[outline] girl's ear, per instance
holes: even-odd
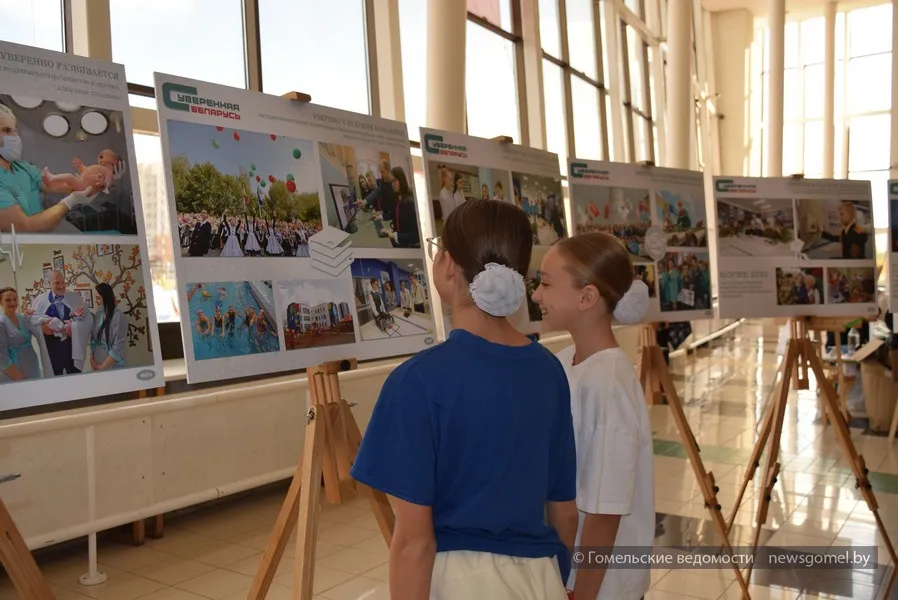
[[[598,289],[593,285],[588,285],[582,289],[579,305],[579,309],[582,311],[588,310],[594,307],[599,301],[601,299],[601,295]]]

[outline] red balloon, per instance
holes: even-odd
[[[269,175],[269,182],[274,183],[275,181],[275,179],[273,175]]]
[[[239,141],[240,139],[239,133],[235,131],[233,134],[234,139],[235,141]]]
[[[276,140],[277,136],[274,134],[270,134],[270,137],[272,141]]]
[[[223,131],[224,127],[220,126],[216,126],[216,128],[219,132],[222,131]]]
[[[290,193],[292,193],[296,191],[296,186],[294,181],[287,181],[286,183],[286,187]]]
[[[261,181],[260,175],[259,177],[258,174],[255,178],[257,182]]]

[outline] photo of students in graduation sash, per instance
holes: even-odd
[[[25,245],[22,267],[13,272],[8,261],[0,262],[0,309],[0,383],[103,372],[118,368],[150,365],[154,362],[148,338],[146,289],[142,280],[142,264],[137,245],[44,245]]]
[[[873,243],[872,203],[865,201],[839,200],[809,200],[797,199],[796,204],[799,224],[798,233],[799,239],[804,242],[802,253],[810,259],[862,260],[874,258]]]

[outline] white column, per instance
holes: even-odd
[[[91,0],[72,0],[71,5],[73,53],[78,55],[107,60],[112,60],[111,21],[109,1],[95,2]]]
[[[378,89],[380,116],[399,121],[405,121],[404,84],[400,42],[399,9],[398,0],[373,0],[366,4],[374,23],[375,35],[376,63],[378,79]]]
[[[428,127],[463,133],[466,128],[465,110],[466,44],[466,23],[467,16],[466,3],[460,1],[428,0],[427,11],[427,110],[426,119]]]
[[[667,38],[668,42],[667,89],[667,137],[666,166],[688,170],[692,165],[691,156],[690,131],[695,129],[694,102],[691,65],[693,61],[692,40],[692,23],[693,9],[691,0],[681,0],[677,2],[671,2],[668,11],[668,25]]]
[[[547,145],[546,125],[543,116],[545,109],[543,91],[542,52],[539,25],[539,0],[521,0],[521,12],[525,81],[525,99],[527,107],[527,122],[528,139],[526,143],[532,147],[545,149]]]
[[[892,89],[891,134],[891,157],[890,178],[898,178],[898,112],[896,112],[896,102],[898,102],[898,0],[892,0],[893,13],[892,36]]]
[[[768,22],[770,39],[768,63],[769,85],[769,99],[767,109],[767,122],[768,150],[766,176],[771,177],[782,177],[783,152],[784,102],[784,84],[785,20],[785,0],[769,0]]]
[[[823,125],[824,129],[823,148],[823,178],[834,178],[835,110],[835,44],[837,1],[828,1],[825,7],[825,20],[824,25],[825,29],[824,82],[824,104]],[[805,153],[815,151],[806,148]]]

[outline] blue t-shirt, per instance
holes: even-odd
[[[18,205],[27,216],[33,216],[41,212],[41,187],[42,173],[37,167],[25,161],[12,161],[10,170],[0,168],[0,210]]]
[[[576,457],[568,382],[560,361],[539,343],[517,347],[498,345],[463,330],[453,330],[446,342],[418,354],[395,369],[384,383],[351,473],[358,482],[406,501],[432,507],[437,551],[468,550],[520,557],[558,557],[563,580],[567,580],[570,564],[567,550],[556,533],[545,521],[545,502],[573,501],[576,496]]]

